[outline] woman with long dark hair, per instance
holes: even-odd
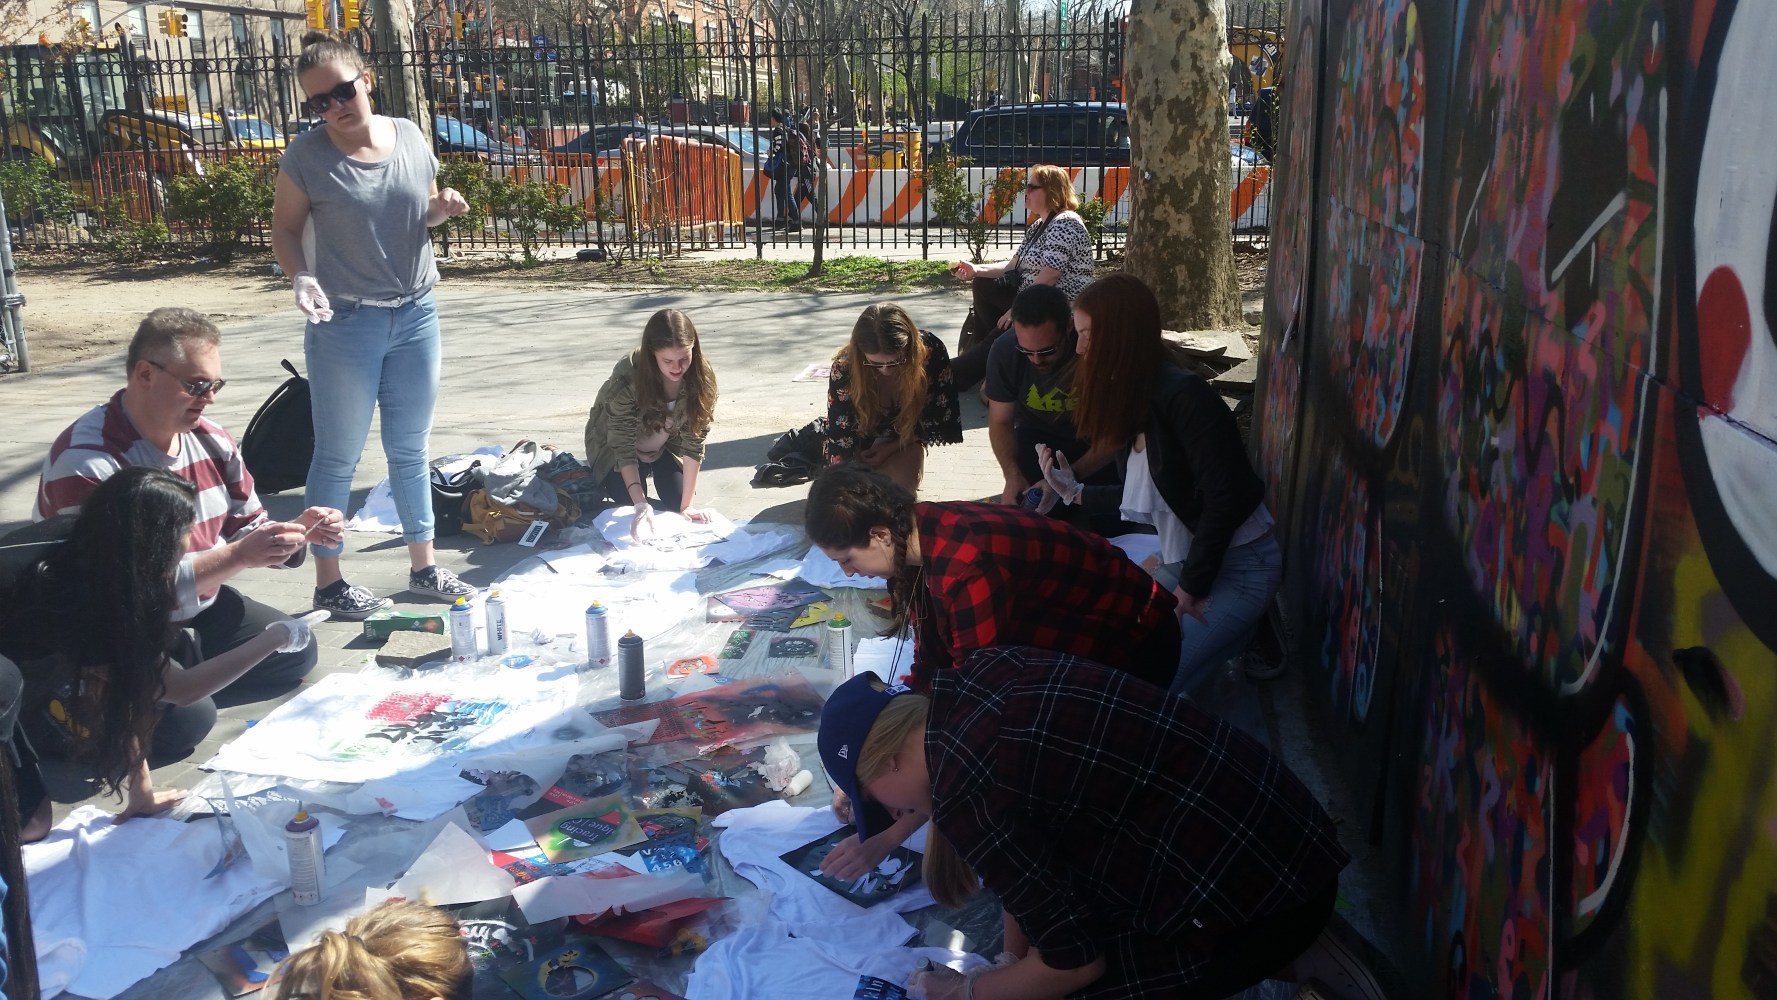
[[[946,350],[937,336],[918,328],[906,311],[896,304],[884,302],[867,306],[855,323],[848,343],[834,356],[830,374],[824,453],[829,466],[852,460],[883,473],[915,494],[923,471],[924,450],[934,445],[953,444],[963,441],[959,407]]]
[[[160,812],[174,804],[183,793],[154,789],[149,773],[150,762],[166,762],[188,755],[215,724],[216,708],[210,697],[272,653],[305,648],[312,636],[306,620],[274,622],[258,637],[200,663],[190,635],[173,626],[174,576],[196,517],[196,489],[182,477],[134,466],[120,471],[95,488],[75,521],[71,534],[24,574],[0,604],[0,651],[18,664],[24,683],[15,747],[21,761],[19,799],[26,841],[39,839],[48,831],[49,799],[36,765],[39,755],[77,761],[105,793],[127,792],[121,819]]]
[[[1240,652],[1277,591],[1281,578],[1281,553],[1272,532],[1273,520],[1263,501],[1263,484],[1253,470],[1232,415],[1217,393],[1202,378],[1171,363],[1155,296],[1139,279],[1122,272],[1097,280],[1076,298],[1073,312],[1080,362],[1076,371],[1075,431],[1095,448],[1116,449],[1123,472],[1121,485],[1080,485],[1064,458],[1046,450],[1040,462],[1050,487],[1067,503],[1084,503],[1089,510],[1155,526],[1161,544],[1162,578],[1177,580],[1174,592],[1181,613],[1182,651],[1170,691],[1187,695],[1198,689],[1214,667]]]
[[[585,431],[587,461],[612,503],[635,506],[631,537],[642,537],[652,526],[652,506],[682,514],[690,510],[717,397],[716,377],[689,316],[675,309],[660,309],[646,323],[639,348],[618,361],[596,397]],[[649,499],[645,482],[652,475],[659,501]]]

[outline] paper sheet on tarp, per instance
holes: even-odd
[[[630,536],[635,510],[634,506],[611,508],[596,518],[595,527],[612,548],[607,565],[618,570],[647,572],[699,569],[718,561],[732,566],[764,556],[798,540],[797,532],[781,528],[742,530],[718,511],[704,509],[709,521],[700,524],[674,512],[654,512],[652,533],[640,541]]]
[[[914,930],[899,914],[934,904],[933,896],[924,885],[901,892],[873,906],[862,908],[800,873],[779,856],[832,833],[842,825],[828,807],[792,807],[778,800],[749,808],[732,810],[710,821],[713,827],[724,829],[716,843],[735,871],[771,895],[770,911],[798,935],[828,935],[839,939],[904,943]]]
[[[911,640],[894,636],[861,638],[855,647],[853,660],[854,674],[869,671],[887,683],[895,683],[903,676],[911,673],[914,655],[914,644]]]
[[[608,558],[604,552],[596,550],[589,544],[579,544],[564,549],[539,551],[537,555],[558,575],[575,576],[596,574],[602,571],[608,562]]]
[[[836,934],[797,936],[781,921],[768,917],[715,940],[697,959],[684,992],[698,1000],[750,1000],[764,996],[776,1000],[825,1000],[853,996],[860,976],[867,975],[904,985],[923,958],[965,972],[988,965],[982,957],[938,948],[901,948],[901,940],[862,939]]]
[[[700,895],[703,890],[703,880],[695,875],[676,870],[670,875],[635,875],[619,878],[599,878],[580,875],[553,875],[514,887],[513,894],[527,920],[533,923],[573,915],[597,915],[612,911],[634,911]]]
[[[490,862],[486,851],[467,830],[454,821],[445,824],[437,836],[408,869],[407,873],[388,888],[370,887],[365,890],[365,907],[371,908],[388,899],[426,900],[432,904],[442,906],[471,903],[510,895],[513,888],[512,878]]]
[[[279,889],[277,883],[259,877],[244,860],[207,879],[225,849],[212,823],[185,824],[159,818],[138,818],[116,826],[111,815],[90,805],[77,808],[42,841],[21,850],[29,888],[31,917],[43,983],[63,985],[45,988],[45,998],[65,990],[94,1000],[107,1000],[180,957],[187,948],[217,932]],[[84,950],[63,946],[70,940],[84,941]]]
[[[509,628],[513,635],[526,635],[537,630],[548,636],[565,635],[575,642],[574,648],[583,656],[585,649],[585,612],[595,599],[607,607],[608,627],[613,643],[628,629],[650,640],[679,625],[687,616],[701,610],[703,598],[699,597],[695,572],[628,574],[617,576],[590,573],[560,574],[549,568],[532,564],[528,569],[501,577],[496,584],[506,602]]]
[[[550,679],[528,674],[522,684],[508,672],[491,674],[422,675],[401,679],[363,674],[331,674],[305,689],[224,747],[204,765],[207,769],[276,775],[305,780],[363,782],[399,776],[405,781],[442,781],[441,774],[453,774],[478,754],[498,753],[552,741],[551,732],[538,730],[541,723],[572,707],[579,679],[570,672]],[[388,788],[389,813],[401,808],[399,781]]]
[[[811,545],[793,575],[813,585],[824,588],[847,587],[862,589],[887,589],[888,583],[886,579],[870,576],[847,576],[834,560],[827,557],[818,546]],[[782,569],[776,569],[771,575],[782,576]]]

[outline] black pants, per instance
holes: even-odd
[[[653,509],[677,513],[681,510],[683,499],[683,470],[680,458],[669,450],[653,462],[637,463],[638,478],[646,490],[648,477],[653,476],[654,490],[659,499],[648,498]],[[631,504],[630,492],[624,483],[620,466],[607,474],[603,486],[607,500],[614,506],[627,506]]]
[[[792,189],[794,175],[788,167],[780,167],[773,179],[777,218],[778,222],[786,224],[797,224],[799,220],[799,213],[796,209]]]
[[[1031,485],[1039,485],[1043,479],[1036,451],[1036,445],[1044,444],[1065,456],[1070,463],[1076,463],[1089,449],[1088,443],[1072,437],[1033,427],[1015,424],[1015,456],[1020,473]],[[1090,514],[1080,505],[1057,503],[1049,512],[1050,517],[1108,538],[1143,529],[1139,526],[1130,525],[1115,514]],[[1116,464],[1112,462],[1081,480],[1083,485],[1116,485],[1120,482]]]
[[[957,354],[952,360],[951,369],[957,392],[963,392],[982,380],[986,372],[989,352],[997,337],[1011,332],[1010,324],[1003,332],[995,327],[999,319],[1010,309],[1018,290],[1005,287],[997,278],[973,278],[971,290],[972,298],[971,319],[965,326]]]

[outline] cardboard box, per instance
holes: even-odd
[[[386,640],[397,631],[419,631],[442,635],[447,631],[447,612],[424,612],[379,610],[362,621],[364,637],[379,641]]]
[[[434,635],[421,631],[403,631],[391,635],[384,647],[375,654],[375,660],[380,666],[416,668],[434,660],[448,660],[452,651],[449,637]]]

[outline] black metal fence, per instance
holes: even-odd
[[[1122,103],[1123,23],[1111,17],[1001,21],[995,15],[831,23],[818,13],[770,27],[707,16],[700,22],[474,28],[457,37],[448,24],[423,25],[401,50],[362,43],[377,77],[378,108],[427,126],[448,177],[478,187],[479,217],[439,235],[450,247],[604,247],[610,253],[665,257],[700,249],[753,250],[818,241],[847,253],[886,247],[944,257],[1014,246],[1023,231],[1023,170],[1036,162],[1068,167],[1104,250],[1118,248],[1127,216],[1129,133]],[[286,41],[116,40],[95,46],[15,46],[1,49],[0,174],[15,241],[27,245],[154,240],[195,243],[228,236],[263,242],[266,211],[223,223],[185,207],[198,178],[270,185],[278,152],[290,136],[309,127]],[[1261,234],[1268,225],[1268,144],[1264,98],[1285,44],[1275,4],[1230,6],[1232,231]],[[559,185],[554,198],[584,212],[539,222],[500,200],[487,183]],[[789,167],[803,143],[771,117],[780,109],[808,142],[806,169]]]

